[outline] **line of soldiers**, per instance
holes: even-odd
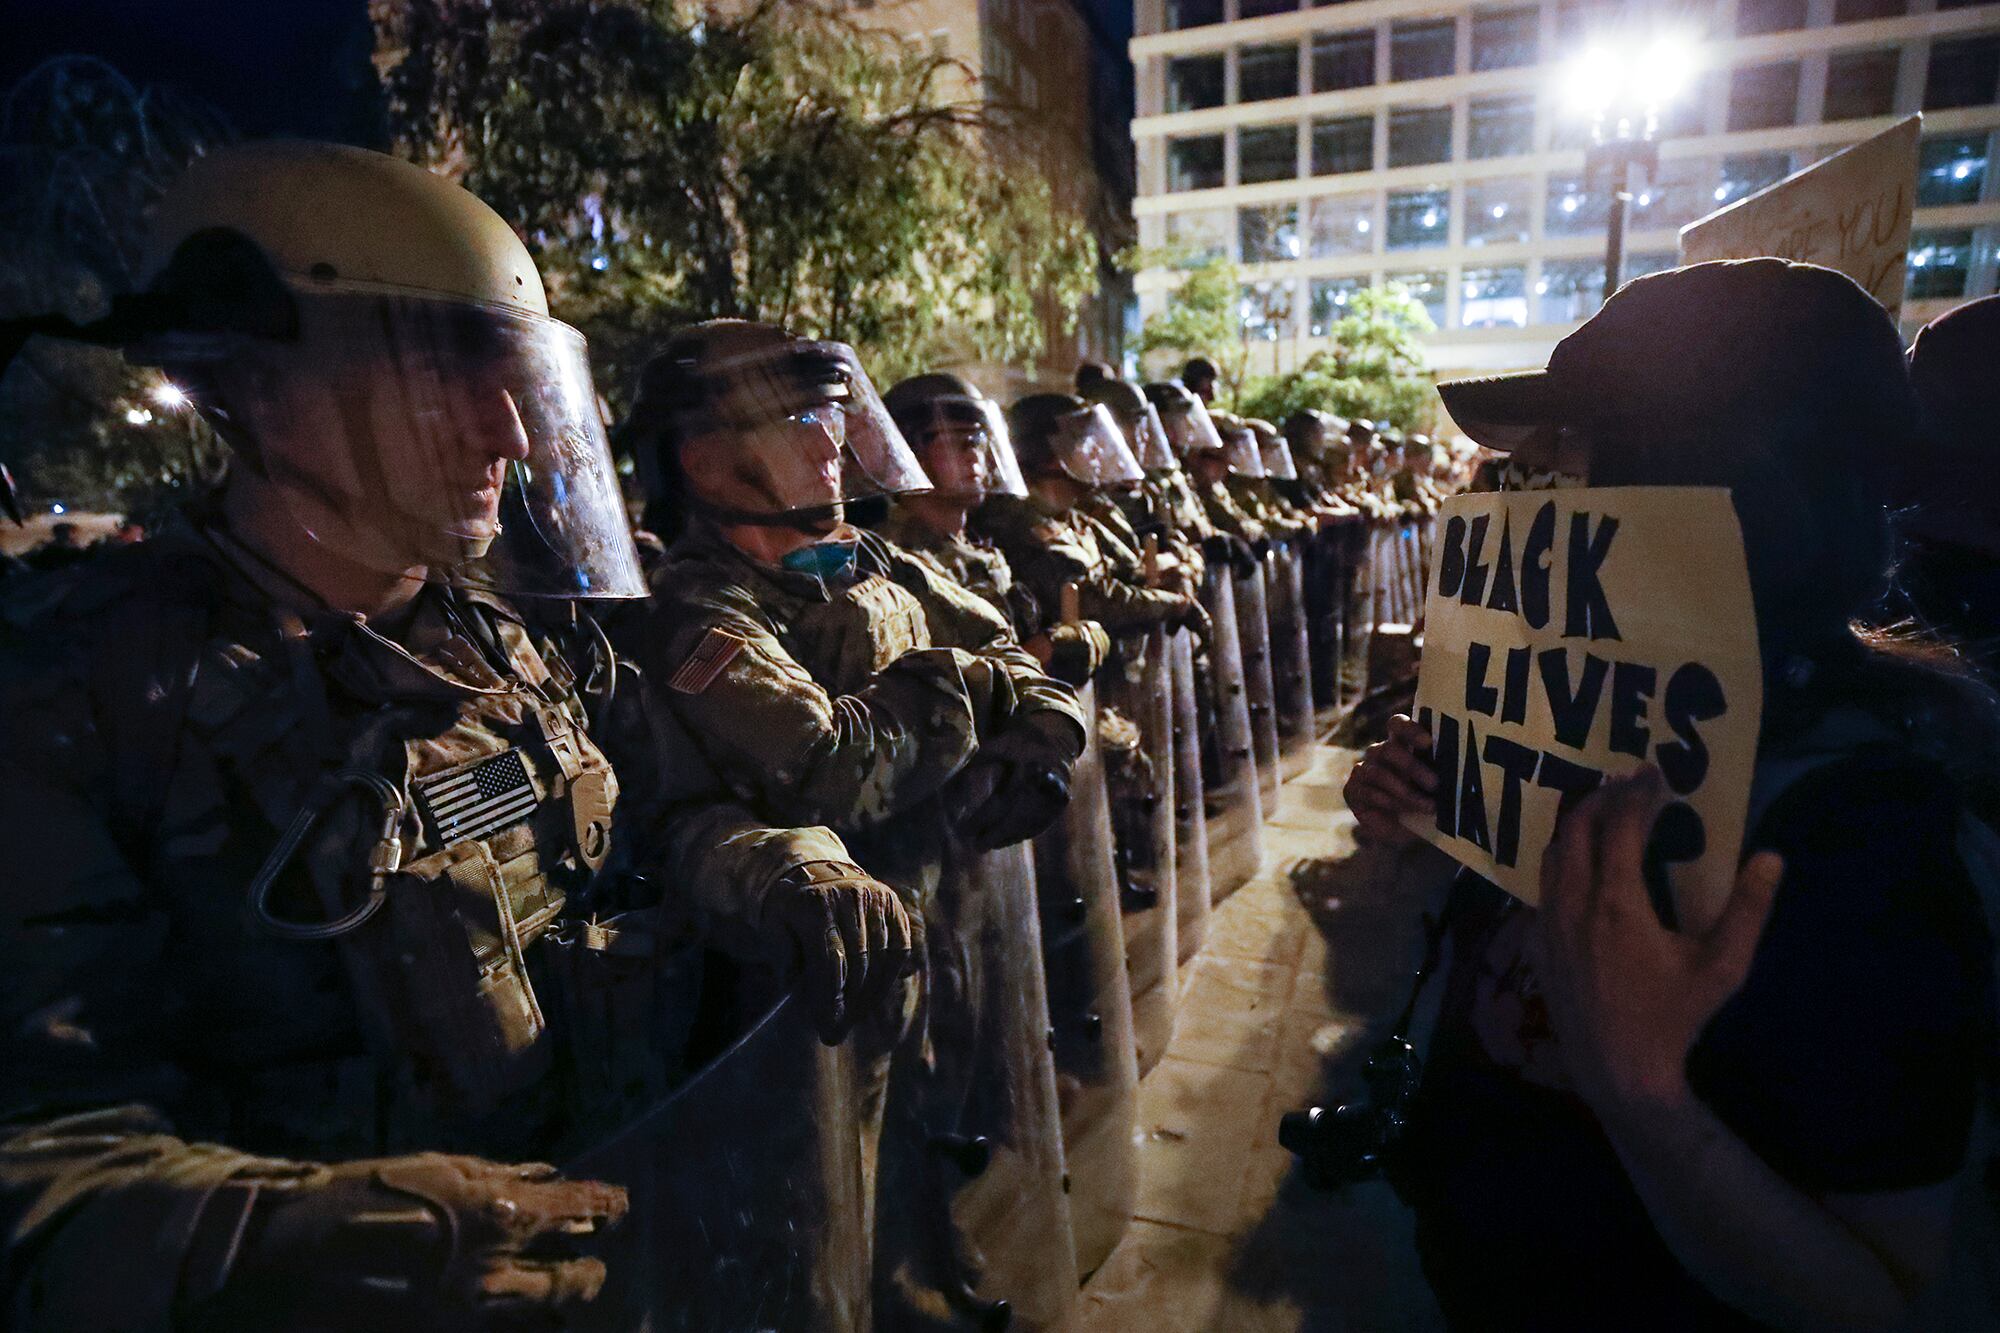
[[[1261,811],[1313,737],[1315,654],[1350,608],[1332,522],[1355,516],[1353,430],[1305,413],[1283,433],[1216,414],[1180,383],[1029,396],[1006,413],[960,378],[922,375],[878,396],[850,348],[732,319],[682,330],[647,364],[615,441],[645,481],[649,559],[635,542],[580,335],[552,318],[530,253],[473,195],[403,162],[347,147],[266,142],[201,158],[159,206],[141,291],[92,324],[35,323],[166,370],[230,445],[223,490],[153,539],[8,588],[0,637],[0,830],[13,860],[0,918],[0,1211],[8,1230],[4,1324],[21,1330],[638,1328],[704,1330],[1062,1328],[1133,1211],[1137,1080],[1171,1035],[1178,980],[1213,899],[1255,872]]]

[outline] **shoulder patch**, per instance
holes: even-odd
[[[747,640],[718,627],[711,627],[668,681],[668,685],[678,692],[694,695],[702,693],[748,645]]]

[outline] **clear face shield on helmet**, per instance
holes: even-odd
[[[1252,427],[1265,475],[1272,479],[1288,481],[1296,480],[1298,475],[1289,443],[1284,435],[1268,425],[1260,424]]]
[[[1143,410],[1120,414],[1118,421],[1143,470],[1150,474],[1173,470],[1177,465],[1177,458],[1168,440],[1164,424],[1156,407],[1142,398],[1139,403]]]
[[[729,436],[728,478],[700,478],[684,447],[682,463],[697,491],[711,490],[701,497],[718,510],[756,516],[836,509],[846,500],[930,490],[931,483],[852,350],[846,344],[787,339],[693,367],[707,388],[699,405],[681,412],[681,422],[690,438],[721,432]]]
[[[1190,392],[1184,391],[1165,404],[1156,406],[1169,447],[1177,458],[1185,459],[1192,453],[1210,452],[1222,449],[1222,441],[1208,409],[1201,399]]]
[[[1222,456],[1229,473],[1254,479],[1266,477],[1266,473],[1254,431],[1245,423],[1233,421],[1219,427]]]
[[[646,589],[592,384],[583,337],[574,329],[548,317],[462,302],[375,292],[294,293],[298,337],[290,340],[172,335],[134,350],[134,360],[176,364],[212,362],[230,424],[245,435],[257,468],[307,535],[351,559],[388,573],[423,567],[431,580],[510,595],[569,598],[644,596]],[[240,374],[239,359],[255,361],[262,370]]]
[[[1004,413],[994,400],[951,395],[930,399],[915,417],[905,417],[911,442],[922,457],[922,465],[937,496],[980,499],[991,494],[1025,497],[1028,491],[1016,457]]]
[[[1092,488],[1125,486],[1142,481],[1145,476],[1133,452],[1108,409],[1102,404],[1095,403],[1057,417],[1050,429],[1049,448],[1065,475]]]

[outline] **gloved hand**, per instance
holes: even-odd
[[[1248,577],[1260,567],[1259,555],[1250,542],[1230,534],[1218,533],[1205,541],[1204,545],[1209,555],[1211,563],[1227,563],[1236,577]]]
[[[1049,651],[1043,665],[1053,678],[1074,687],[1080,687],[1094,676],[1109,652],[1110,642],[1108,635],[1099,622],[1087,620],[1055,626],[1047,635]]]
[[[257,1183],[238,1249],[217,1293],[190,1312],[186,1324],[205,1333],[281,1329],[313,1333],[352,1333],[391,1327],[461,1333],[556,1327],[577,1307],[597,1298],[606,1277],[602,1260],[578,1254],[577,1243],[622,1219],[628,1203],[624,1189],[605,1183],[562,1179],[553,1166],[504,1164],[473,1157],[424,1153],[311,1168],[296,1178]]]
[[[979,850],[990,850],[1035,836],[1052,824],[1068,804],[1070,773],[1084,743],[1073,722],[1054,714],[1030,713],[1021,718],[990,741],[983,743],[971,762],[945,787],[944,798],[951,822],[970,845]]]
[[[799,969],[794,992],[813,1018],[822,1042],[837,1046],[857,1022],[896,991],[897,983],[921,966],[923,937],[919,918],[911,916],[894,890],[847,861],[810,862],[789,872],[764,900],[764,919],[780,924],[790,937]]]

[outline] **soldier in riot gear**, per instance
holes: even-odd
[[[672,813],[651,798],[648,715],[620,712],[641,753],[625,800],[590,714],[614,704],[524,619],[512,598],[633,597],[643,592],[578,334],[551,318],[533,261],[503,220],[470,194],[410,164],[348,147],[265,142],[203,157],[162,199],[146,264],[151,287],[79,333],[169,369],[234,448],[235,466],[217,502],[173,530],[12,594],[0,664],[0,827],[13,859],[0,980],[0,1198],[10,1233],[5,1323],[12,1328],[499,1328],[559,1320],[593,1301],[606,1277],[595,1234],[625,1211],[623,1183],[563,1179],[550,1168],[664,1089],[685,1054],[667,959],[686,929],[679,906],[646,886],[719,880],[776,906],[807,868],[823,905],[875,891],[827,830],[769,831],[725,805]],[[615,944],[630,1004],[601,986]]]
[[[988,600],[1024,638],[1023,644],[1054,677],[1076,687],[1090,680],[1102,663],[1110,643],[1101,626],[1088,620],[1036,628],[1046,623],[1033,591],[1015,579],[1004,553],[991,541],[967,532],[968,515],[990,495],[1027,496],[1000,407],[956,374],[934,373],[903,380],[887,393],[883,400],[932,482],[932,490],[896,496],[879,531],[904,549],[930,557],[951,577]]]
[[[683,330],[644,368],[631,417],[621,429],[650,475],[655,508],[679,530],[653,576],[653,612],[627,636],[661,703],[691,735],[700,760],[689,771],[710,795],[735,797],[769,820],[832,824],[924,930],[925,981],[894,1011],[865,1016],[857,1030],[864,1073],[864,1135],[874,1198],[876,1326],[887,1329],[995,1312],[975,1294],[980,1265],[952,1231],[947,1174],[969,1087],[978,958],[968,952],[965,914],[974,908],[964,879],[978,853],[1018,842],[1045,827],[1067,804],[1069,771],[1084,747],[1084,724],[1071,690],[1044,674],[990,605],[923,559],[845,521],[848,500],[929,490],[931,484],[848,346],[801,339],[772,326],[725,319]],[[712,902],[713,912],[739,916],[749,905]]]

